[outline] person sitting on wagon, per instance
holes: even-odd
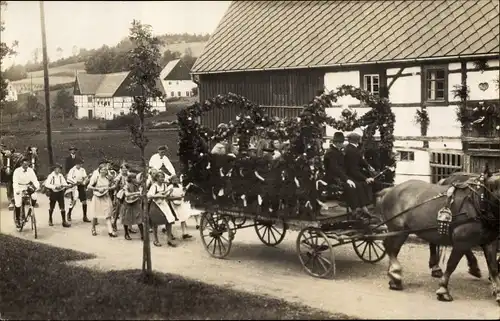
[[[344,192],[345,200],[350,207],[357,205],[356,196],[356,185],[353,180],[348,177],[346,171],[345,160],[343,151],[345,138],[343,132],[336,132],[333,137],[332,141],[331,141],[329,150],[325,153],[324,158],[325,178],[327,183],[331,186],[339,186]]]
[[[13,174],[12,183],[13,195],[15,211],[15,216],[16,226],[19,227],[21,218],[22,195],[23,191],[27,190],[29,186],[33,185],[36,191],[40,188],[39,182],[33,169],[29,167],[29,161],[27,158],[23,158],[21,166],[14,170]],[[36,194],[34,193],[31,195],[32,203],[36,202]]]
[[[158,152],[151,157],[149,163],[149,167],[164,172],[167,181],[169,180],[171,176],[175,175],[176,173],[175,169],[169,159],[166,155],[166,153],[168,149],[166,146],[161,146],[158,148]]]
[[[355,183],[355,190],[357,197],[355,198],[356,202],[353,202],[351,208],[354,212],[354,216],[365,221],[372,221],[372,216],[369,212],[367,206],[372,203],[373,195],[372,187],[371,185],[375,180],[371,177],[367,177],[365,169],[370,167],[364,158],[359,146],[362,137],[356,132],[352,132],[347,137],[348,143],[344,150],[345,169],[348,178]]]

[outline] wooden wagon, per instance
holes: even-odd
[[[300,262],[307,273],[312,276],[320,278],[334,278],[336,271],[334,248],[341,245],[351,244],[358,257],[365,262],[376,263],[382,260],[386,254],[382,241],[382,237],[386,230],[385,226],[368,226],[358,220],[353,219],[352,215],[339,202],[331,201],[326,203],[328,207],[316,215],[314,219],[292,218],[273,216],[266,214],[257,214],[245,211],[240,208],[224,208],[216,206],[197,207],[203,210],[199,227],[202,243],[209,254],[213,257],[221,259],[229,255],[238,229],[253,228],[261,242],[268,246],[278,246],[284,239],[287,231],[294,230],[299,232],[296,242],[296,251]]]

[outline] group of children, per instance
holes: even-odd
[[[130,167],[125,163],[121,165],[118,173],[113,170],[111,164],[106,161],[102,161],[94,172],[88,176],[80,161],[77,161],[64,177],[61,165],[56,165],[43,184],[49,199],[49,225],[53,226],[52,214],[57,203],[61,213],[63,227],[70,227],[71,215],[78,199],[81,203],[83,212],[83,222],[92,222],[91,229],[92,236],[97,234],[98,219],[105,219],[109,237],[117,237],[117,223],[120,218],[123,227],[125,240],[132,240],[130,234],[138,232],[132,228],[137,224],[142,240],[144,235],[142,208],[146,206],[149,213],[150,224],[154,237],[154,246],[161,246],[158,237],[158,226],[165,225],[162,231],[167,234],[167,244],[172,247],[177,246],[174,242],[175,238],[172,232],[172,226],[177,221],[181,222],[182,239],[188,239],[192,237],[187,231],[186,221],[191,216],[192,212],[190,205],[183,200],[184,190],[178,177],[174,175],[167,177],[163,171],[155,170],[151,168],[146,179],[147,197],[147,204],[143,204],[141,187],[142,173],[136,174],[130,171]],[[87,208],[87,191],[91,192],[90,208]],[[70,203],[67,213],[65,209],[65,197],[70,199]],[[90,210],[91,220],[87,216],[87,210]]]

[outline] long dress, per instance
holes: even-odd
[[[109,191],[102,196],[98,196],[94,190],[90,208],[93,216],[93,218],[107,218],[105,219],[111,218],[113,206],[109,193]],[[105,177],[99,175],[96,180],[96,184],[92,186],[95,188],[108,188],[111,184],[110,180]]]
[[[142,207],[140,198],[138,200],[132,203],[129,203],[125,201],[121,204],[120,209],[120,213],[122,224],[129,226],[143,223],[142,222],[142,215],[141,211]],[[139,187],[134,184],[129,183],[123,188],[129,193],[134,193],[139,191]]]
[[[152,225],[155,226],[174,223],[175,221],[175,217],[172,212],[172,211],[166,199],[154,199],[149,202],[149,217]],[[149,198],[150,197],[160,192],[163,192],[167,190],[167,185],[163,183],[163,184],[154,183],[150,188],[147,194]]]

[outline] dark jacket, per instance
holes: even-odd
[[[331,147],[324,155],[324,163],[326,178],[327,182],[331,184],[337,180],[341,180],[344,184],[348,179],[346,171],[344,154],[340,150],[335,147]]]
[[[82,162],[82,158],[78,155],[75,155],[74,159],[71,155],[68,155],[65,160],[65,165],[64,169],[66,174],[75,166],[75,163],[77,159],[81,161],[79,162]]]
[[[368,178],[365,173],[369,166],[365,159],[364,160],[363,155],[360,149],[349,143],[345,148],[344,152],[345,154],[345,165],[347,176],[354,181],[360,182],[364,182]]]

